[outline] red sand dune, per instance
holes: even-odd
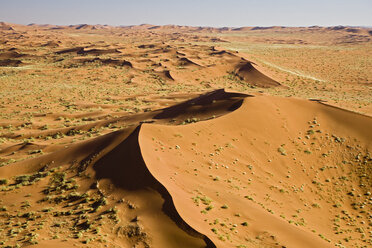
[[[1,40],[0,61],[3,92],[0,133],[0,246],[73,247],[226,247],[368,247],[371,243],[371,178],[372,118],[327,105],[321,100],[304,100],[310,97],[341,103],[354,103],[352,109],[368,108],[367,84],[370,78],[363,70],[368,63],[365,51],[370,41],[370,28],[332,27],[289,28],[277,27],[207,28],[170,25],[162,26],[147,25],[123,27],[110,27],[103,25],[21,25],[0,23]],[[332,77],[327,81],[306,80],[296,72],[301,71],[320,79],[332,69],[346,71],[339,77]],[[235,48],[243,52],[250,41],[254,45],[251,55],[225,50]],[[303,54],[304,62],[288,61],[296,49],[296,58]],[[331,59],[332,55],[350,61],[341,64]],[[265,94],[301,96],[302,100],[292,97],[273,97]],[[331,44],[347,44],[333,49],[325,48]],[[321,60],[307,63],[313,55]],[[360,55],[361,62],[349,63]],[[322,58],[324,54],[329,54],[329,61]],[[225,92],[224,88],[242,93]],[[344,86],[346,95],[340,94]],[[286,69],[294,75],[284,73]]]
[[[235,68],[234,72],[239,78],[252,85],[264,88],[274,87],[276,86],[280,86],[280,83],[277,82],[263,74],[254,67],[252,62],[246,61],[241,61]]]
[[[219,90],[154,113],[153,120],[185,119],[185,114],[209,116],[215,110],[226,109],[229,113],[221,117],[205,121],[190,121],[191,125],[144,124],[112,133],[26,162],[21,162],[0,168],[1,178],[51,169],[61,165],[68,171],[91,174],[90,178],[80,180],[81,187],[85,188],[97,181],[98,192],[107,198],[110,206],[116,205],[126,218],[127,211],[115,203],[122,197],[136,204],[135,225],[149,233],[140,235],[134,240],[127,236],[115,241],[123,244],[141,244],[156,247],[236,247],[240,245],[247,247],[332,247],[326,240],[335,236],[329,226],[331,220],[324,218],[338,199],[343,199],[343,211],[347,209],[352,215],[356,213],[350,205],[354,198],[346,195],[351,184],[364,196],[366,189],[358,186],[361,170],[356,168],[367,168],[368,164],[353,165],[355,154],[362,153],[372,145],[371,118],[312,101],[264,96],[248,97]],[[332,182],[342,182],[341,175],[349,175],[349,185],[338,184],[342,191],[332,191],[332,183],[324,183],[325,179],[332,178]],[[302,225],[295,225],[282,216],[289,217],[298,210]],[[323,172],[324,165],[335,165],[339,165]],[[341,210],[335,208],[334,213],[342,215]],[[350,149],[350,154],[343,153],[344,149]],[[298,191],[290,193],[295,187]],[[320,180],[322,184],[313,184]],[[327,238],[320,238],[320,233]],[[346,161],[343,167],[341,161]]]
[[[299,185],[303,184],[311,186],[311,178],[298,171],[296,163],[290,158],[282,156],[276,149],[282,144],[286,144],[286,149],[296,151],[296,157],[305,163],[308,170],[310,166],[315,166],[315,171],[323,165],[314,161],[317,156],[304,156],[302,151],[298,152],[290,141],[296,139],[296,134],[306,132],[308,121],[316,118],[325,132],[336,131],[339,135],[356,137],[363,144],[371,147],[372,133],[368,128],[372,122],[372,118],[361,116],[318,103],[294,99],[284,99],[269,97],[255,97],[246,99],[242,107],[232,113],[212,121],[202,122],[183,127],[162,126],[149,124],[142,126],[139,137],[143,158],[150,172],[168,189],[174,200],[176,208],[186,221],[197,230],[204,231],[218,247],[233,247],[237,244],[246,244],[246,235],[250,233],[268,233],[275,237],[275,241],[287,247],[326,247],[331,246],[304,228],[294,226],[263,209],[245,197],[247,191],[260,198],[269,192],[264,189],[271,185],[282,187],[278,181],[278,176],[284,181],[286,170],[291,170],[294,178],[287,181]],[[238,224],[238,234],[229,234],[234,236],[232,243],[219,240],[217,235],[210,231],[210,222],[218,218],[226,218],[227,214],[230,222]],[[206,195],[213,200],[214,209],[207,214],[200,213],[201,207],[191,204],[192,198],[199,194]],[[280,198],[276,199],[282,202],[281,207],[274,212],[278,212],[282,208],[293,208],[296,204],[293,200],[289,201]],[[313,214],[322,214],[310,212],[306,219],[309,223],[313,222],[317,226],[322,221],[313,218]],[[239,185],[240,189],[236,189],[225,182],[229,177]],[[249,163],[256,167],[255,171],[258,175],[249,172]],[[248,221],[249,229],[239,226],[244,221]],[[354,121],[340,123],[339,120],[350,120],[353,115]],[[229,205],[228,211],[220,209],[222,205]],[[267,174],[273,175],[272,179],[264,180]],[[264,145],[264,141],[270,142],[269,146]],[[230,140],[231,148],[225,144]],[[328,207],[324,206],[324,211],[328,212]],[[251,184],[247,179],[254,179]],[[219,152],[215,151],[220,148]]]

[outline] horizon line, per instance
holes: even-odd
[[[108,24],[94,23],[96,24],[88,23],[65,24],[38,23],[34,23],[34,22],[26,24],[19,23],[7,22],[2,20],[0,23],[2,23],[20,25],[26,26],[37,25],[41,26],[42,25],[65,26],[70,27],[68,26],[87,25],[97,25],[115,27],[125,27],[142,26],[146,25],[157,26],[170,26],[187,27],[210,28],[222,29],[225,28],[230,28],[234,29],[248,27],[257,27],[268,28],[273,27],[292,28],[296,28],[323,27],[339,27],[362,28],[372,28],[372,26],[364,25],[352,25],[342,24],[326,26],[327,25],[315,25],[317,24],[311,25],[294,26],[276,25],[264,25],[262,26],[258,25],[236,26],[213,26],[193,25],[171,24],[153,24],[149,23],[133,24],[124,24],[116,25]]]

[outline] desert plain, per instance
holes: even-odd
[[[372,156],[372,29],[357,27],[261,27],[219,28],[143,25],[134,26],[80,25],[66,26],[0,23],[0,247],[162,247],[302,247],[372,247]]]

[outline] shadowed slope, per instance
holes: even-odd
[[[96,162],[93,167],[96,172],[96,178],[99,180],[103,178],[107,178],[111,180],[114,185],[140,195],[142,191],[148,191],[157,196],[158,198],[161,197],[163,202],[162,209],[166,215],[170,217],[181,230],[175,229],[170,233],[163,233],[162,235],[170,237],[179,237],[170,239],[168,243],[162,245],[171,247],[175,245],[178,247],[215,247],[215,245],[204,235],[196,231],[182,219],[174,207],[172,197],[164,186],[161,185],[151,174],[148,170],[142,158],[141,152],[138,143],[138,135],[140,128],[139,126],[127,139],[110,152]],[[182,230],[189,234],[190,236],[183,234]],[[172,225],[172,223],[162,223],[165,225]],[[205,245],[199,240],[200,239],[205,241]]]
[[[281,247],[285,246],[302,247],[328,247],[332,243],[343,244],[339,240],[351,237],[350,242],[361,243],[359,230],[347,229],[350,223],[367,229],[365,221],[368,213],[357,206],[368,200],[368,190],[371,186],[370,175],[371,159],[368,152],[371,148],[372,133],[368,128],[371,124],[371,118],[328,106],[318,102],[262,96],[243,99],[245,95],[218,90],[152,114],[155,121],[181,117],[183,112],[194,115],[204,111],[212,113],[219,109],[228,114],[219,118],[182,126],[176,126],[147,124],[111,133],[32,160],[22,162],[0,168],[0,175],[15,182],[6,183],[4,196],[5,204],[15,197],[22,199],[23,190],[20,185],[29,187],[35,200],[32,205],[45,201],[49,204],[67,198],[69,204],[53,205],[63,210],[52,214],[62,213],[67,222],[74,225],[71,230],[90,229],[91,225],[78,220],[87,218],[95,223],[104,215],[109,214],[108,222],[101,225],[109,235],[112,247],[141,245],[145,247]],[[57,166],[63,166],[60,170],[78,181],[81,189],[90,198],[74,204],[82,196],[78,193],[46,197],[39,201],[36,196],[44,192],[50,193],[55,191],[48,182],[39,178],[48,177],[50,171],[54,177],[62,175],[55,172]],[[347,218],[347,222],[333,222],[333,218]],[[10,177],[22,173],[36,173],[30,176]],[[63,179],[61,188],[74,181]],[[214,102],[224,103],[213,109]],[[33,182],[23,185],[25,178]],[[80,210],[74,207],[89,204]],[[40,231],[42,237],[48,237],[47,233]],[[38,213],[43,211],[32,208]]]
[[[201,117],[208,118],[213,118],[213,116],[230,112],[235,110],[240,107],[244,98],[249,96],[249,95],[237,93],[231,93],[227,92],[223,89],[219,89],[212,92],[207,93],[200,96],[168,108],[163,109],[162,112],[154,116],[154,119],[163,119],[174,118],[183,119],[192,117],[198,119],[198,121]]]
[[[43,185],[49,180],[43,180],[39,183],[40,178],[48,177],[50,171],[61,170],[73,178],[77,178],[82,191],[90,195],[95,194],[109,202],[107,206],[100,215],[111,211],[112,207],[118,208],[123,214],[119,215],[123,224],[114,224],[113,229],[117,235],[123,235],[119,243],[114,241],[117,237],[110,234],[109,237],[115,245],[119,244],[123,245],[128,244],[135,245],[142,244],[146,247],[150,244],[156,247],[216,247],[208,237],[197,231],[181,218],[174,206],[172,197],[164,186],[153,177],[144,164],[138,143],[138,135],[140,126],[117,131],[88,141],[75,144],[58,151],[33,159],[5,166],[0,168],[0,178],[8,178],[16,181],[5,188],[11,191],[10,195],[18,195],[23,193],[13,187],[19,187],[16,178],[24,178],[32,181],[31,185],[37,182],[33,188],[37,191],[32,193],[35,199],[46,190]],[[220,90],[218,94],[214,93],[199,97],[198,101],[209,106],[213,101],[218,102],[230,94]],[[135,116],[132,122],[137,123],[166,110],[159,110],[152,113]],[[212,108],[210,114],[220,109],[216,114],[222,114],[230,111],[228,101],[216,108]],[[11,148],[19,150],[41,148],[34,144],[21,145]],[[125,208],[123,208],[121,199],[125,199],[131,211],[127,213]],[[187,110],[188,104],[177,108],[180,111]],[[159,121],[165,122],[170,119],[164,115]],[[72,210],[74,205],[62,206],[61,207]],[[40,236],[47,236],[47,234],[40,232]],[[47,246],[48,241],[41,244]],[[12,152],[5,149],[5,153]],[[94,217],[94,210],[90,216]],[[132,229],[137,231],[133,234]]]

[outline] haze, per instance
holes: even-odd
[[[280,1],[266,0],[233,0],[229,1],[213,0],[195,1],[197,0],[181,1],[162,0],[158,1],[141,0],[137,1],[118,0],[98,1],[76,0],[54,1],[39,0],[33,1],[23,0],[1,1],[0,16],[0,21],[22,24],[36,23],[65,25],[82,23],[93,24],[126,25],[135,25],[145,23],[159,25],[172,24],[198,26],[208,26],[219,27],[228,26],[232,27],[249,26],[271,26],[275,25],[288,26],[309,26],[313,25],[328,26],[340,25],[363,26],[372,26],[370,11],[372,7],[372,1],[365,0],[349,1],[323,1],[319,0],[309,1],[284,0]]]

